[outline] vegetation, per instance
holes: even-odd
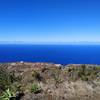
[[[38,71],[36,67],[36,69],[32,67],[32,68],[26,66],[25,65],[23,66],[16,66],[15,69],[12,70],[12,69],[7,70],[7,66],[6,66],[2,64],[2,67],[0,64],[0,100],[10,100],[10,98],[14,98],[12,99],[14,100],[16,97],[15,93],[16,94],[18,93],[17,97],[20,98],[21,97],[25,94],[24,93],[30,92],[30,91],[35,94],[40,93],[42,93],[42,90],[48,93],[48,90],[50,94],[52,92],[50,88],[55,87],[53,88],[58,89],[64,82],[68,81],[68,82],[72,81],[74,82],[78,80],[83,81],[91,81],[95,80],[99,82],[100,82],[100,66],[96,66],[92,65],[91,66],[87,65],[71,65],[68,67],[59,69],[59,67],[55,67],[55,65],[52,65],[52,67],[44,68],[39,65],[39,69]],[[47,89],[45,90],[44,86],[46,85]],[[42,88],[39,85],[41,83]],[[23,68],[24,66],[26,69]],[[17,99],[19,100],[21,99]],[[18,68],[19,67],[21,68]]]
[[[4,92],[3,93],[1,97],[0,95],[0,100],[10,100],[10,98],[15,98],[15,93],[9,89],[8,89]]]
[[[6,69],[2,67],[0,67],[0,90],[6,91],[5,90],[11,85],[12,81],[12,78],[10,73],[6,71]]]
[[[41,81],[42,79],[42,78],[39,73],[33,70],[32,73],[33,78],[38,81]]]
[[[98,67],[88,67],[85,65],[81,65],[80,67],[76,67],[68,68],[68,72],[69,78],[70,79],[74,81],[78,80],[79,79],[84,80],[82,81],[87,81],[95,79],[98,75],[98,72],[100,72],[100,67],[96,66]]]
[[[38,84],[34,83],[33,83],[31,87],[31,92],[36,93],[38,93],[42,90],[41,89]]]

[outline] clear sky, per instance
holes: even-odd
[[[46,42],[66,42],[83,41],[96,42],[100,41],[100,0],[0,0],[0,41],[15,41],[34,42],[41,42],[39,43]]]

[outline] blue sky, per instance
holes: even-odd
[[[41,42],[46,43],[51,42],[49,43],[60,42],[78,42],[83,41],[96,42],[100,42],[100,0],[0,0],[0,41],[20,41],[38,43],[36,42],[43,43]]]

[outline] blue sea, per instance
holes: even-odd
[[[100,64],[100,45],[0,45],[0,62],[17,62],[21,61],[30,62],[48,62],[52,63],[69,64]]]

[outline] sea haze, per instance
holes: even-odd
[[[70,64],[100,64],[100,45],[0,45],[0,62],[16,62],[20,61],[31,62],[48,62],[53,63]]]

